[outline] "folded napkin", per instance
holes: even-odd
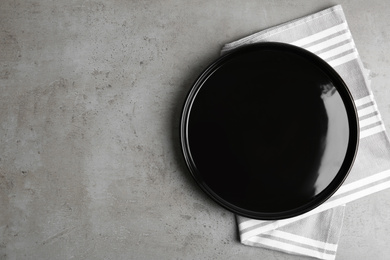
[[[317,13],[271,28],[254,34],[224,46],[221,53],[224,53],[246,44],[269,41],[289,43],[307,49],[325,60],[337,71],[347,84],[357,107],[360,125],[360,144],[354,165],[347,179],[337,192],[328,200],[320,206],[302,215],[287,219],[275,221],[260,221],[237,216],[238,228],[241,242],[246,245],[268,248],[294,254],[303,255],[323,259],[335,259],[344,213],[344,204],[390,187],[390,143],[369,85],[368,72],[364,69],[350,32],[341,6],[337,5]]]

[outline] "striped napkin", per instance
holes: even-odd
[[[245,44],[268,41],[289,43],[306,49],[314,53],[329,63],[342,77],[352,93],[358,112],[360,127],[360,141],[358,153],[353,167],[346,181],[332,197],[320,206],[302,215],[287,219],[275,221],[267,221],[255,220],[237,216],[238,228],[241,242],[246,245],[268,248],[293,254],[302,255],[323,259],[335,259],[338,243],[343,221],[345,204],[363,197],[390,187],[390,143],[369,85],[368,71],[364,69],[350,32],[341,6],[337,5],[314,14],[268,29],[231,43],[225,45],[222,50],[222,54]]]

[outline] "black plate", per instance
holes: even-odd
[[[279,43],[261,43],[244,46],[223,56],[210,65],[199,77],[192,87],[185,102],[181,119],[181,143],[185,161],[192,175],[203,190],[215,201],[232,212],[251,218],[269,220],[292,217],[306,212],[318,206],[330,197],[342,184],[352,165],[357,151],[359,135],[358,119],[355,106],[347,87],[339,75],[325,62],[317,56],[303,49],[291,45]]]

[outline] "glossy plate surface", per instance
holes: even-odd
[[[266,220],[287,218],[304,213],[320,205],[334,193],[345,179],[353,163],[357,149],[359,132],[356,109],[346,85],[336,72],[325,62],[313,54],[300,48],[280,43],[263,43],[249,45],[227,54],[210,65],[199,77],[189,92],[183,109],[181,121],[181,141],[184,157],[190,172],[202,189],[218,203],[233,212],[247,217]]]

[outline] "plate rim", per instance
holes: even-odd
[[[208,65],[200,74],[192,85],[186,96],[181,112],[180,121],[180,141],[182,156],[191,175],[197,184],[211,199],[224,208],[234,213],[245,217],[262,220],[276,220],[288,218],[303,214],[319,206],[329,199],[342,185],[349,174],[355,161],[359,145],[360,131],[357,109],[350,91],[341,76],[325,61],[318,56],[305,49],[290,44],[277,42],[263,42],[247,44],[237,48],[221,56]],[[243,53],[250,51],[267,48],[275,50],[290,51],[310,60],[322,70],[331,79],[341,96],[348,116],[349,130],[349,138],[347,150],[343,163],[335,177],[325,189],[315,196],[316,198],[305,204],[291,210],[275,212],[271,213],[267,212],[259,212],[241,208],[220,197],[201,179],[197,170],[190,152],[190,147],[188,141],[188,120],[192,105],[198,92],[202,87],[203,84],[212,73],[231,59]]]

